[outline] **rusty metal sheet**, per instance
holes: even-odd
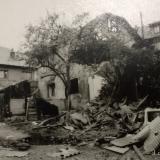
[[[150,132],[148,137],[145,141],[144,143],[144,147],[145,153],[148,153],[146,154],[153,152],[156,148],[157,150],[157,148],[160,144],[160,117],[155,118],[149,125],[150,127]]]

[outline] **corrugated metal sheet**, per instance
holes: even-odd
[[[150,126],[148,125],[146,126],[139,132],[134,136],[134,140],[135,139],[140,142],[141,141],[145,140],[149,135],[150,133]]]
[[[160,117],[155,118],[152,122],[151,122],[149,126],[150,126],[150,133],[148,137],[144,143],[144,147],[145,153],[150,153],[154,151],[160,144]]]

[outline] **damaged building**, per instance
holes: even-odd
[[[98,95],[100,90],[103,83],[103,78],[97,74],[95,72],[92,68],[92,67],[84,65],[81,65],[74,63],[71,68],[71,89],[70,94],[72,106],[78,106],[78,104],[85,102],[85,103],[96,98]],[[106,13],[97,17],[84,26],[84,27],[83,31],[85,35],[85,31],[89,30],[92,25],[92,27],[94,26],[93,30],[97,32],[97,35],[104,37],[104,38],[109,37],[117,37],[128,47],[132,47],[134,43],[140,41],[141,39],[140,37],[127,21],[122,17],[117,16],[110,13]],[[39,86],[42,97],[46,99],[60,107],[64,108],[65,100],[65,88],[61,80],[56,76],[47,77],[46,75],[50,73],[50,70],[46,68],[42,68],[38,70],[39,78]]]
[[[0,50],[1,59],[0,60],[0,89],[1,89],[10,85],[17,83],[21,81],[28,80],[35,80],[36,78],[36,72],[31,68],[26,65],[24,61],[22,61],[18,60],[18,58],[16,54],[13,50],[10,50],[6,48],[1,47]]]
[[[0,47],[0,57],[1,55],[0,64],[0,99],[1,111],[0,109],[1,119],[4,116],[18,115],[25,114],[26,98],[29,97],[31,92],[35,89],[37,85],[36,78],[36,70],[26,65],[24,61],[20,61],[17,55],[12,48],[12,50],[2,47]],[[33,85],[32,89],[30,84],[34,84]]]
[[[145,42],[147,42],[147,44],[152,45],[158,50],[160,50],[160,21],[156,21],[158,22],[154,22],[144,26],[141,27],[143,28],[139,28],[138,31],[139,35],[143,38],[144,38]]]

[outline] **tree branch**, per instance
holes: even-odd
[[[66,61],[59,53],[55,52],[55,56],[56,54],[62,61],[66,63]]]
[[[67,82],[62,72],[60,74],[59,70],[56,69],[48,65],[42,65],[42,67],[46,67],[50,69],[61,79],[65,86],[67,86]]]
[[[42,76],[41,77],[41,78],[45,78],[51,76],[55,76],[55,74],[51,73],[53,74],[49,74]]]

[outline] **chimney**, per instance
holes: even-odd
[[[11,59],[15,59],[15,53],[14,49],[11,49],[10,53],[10,57]]]

